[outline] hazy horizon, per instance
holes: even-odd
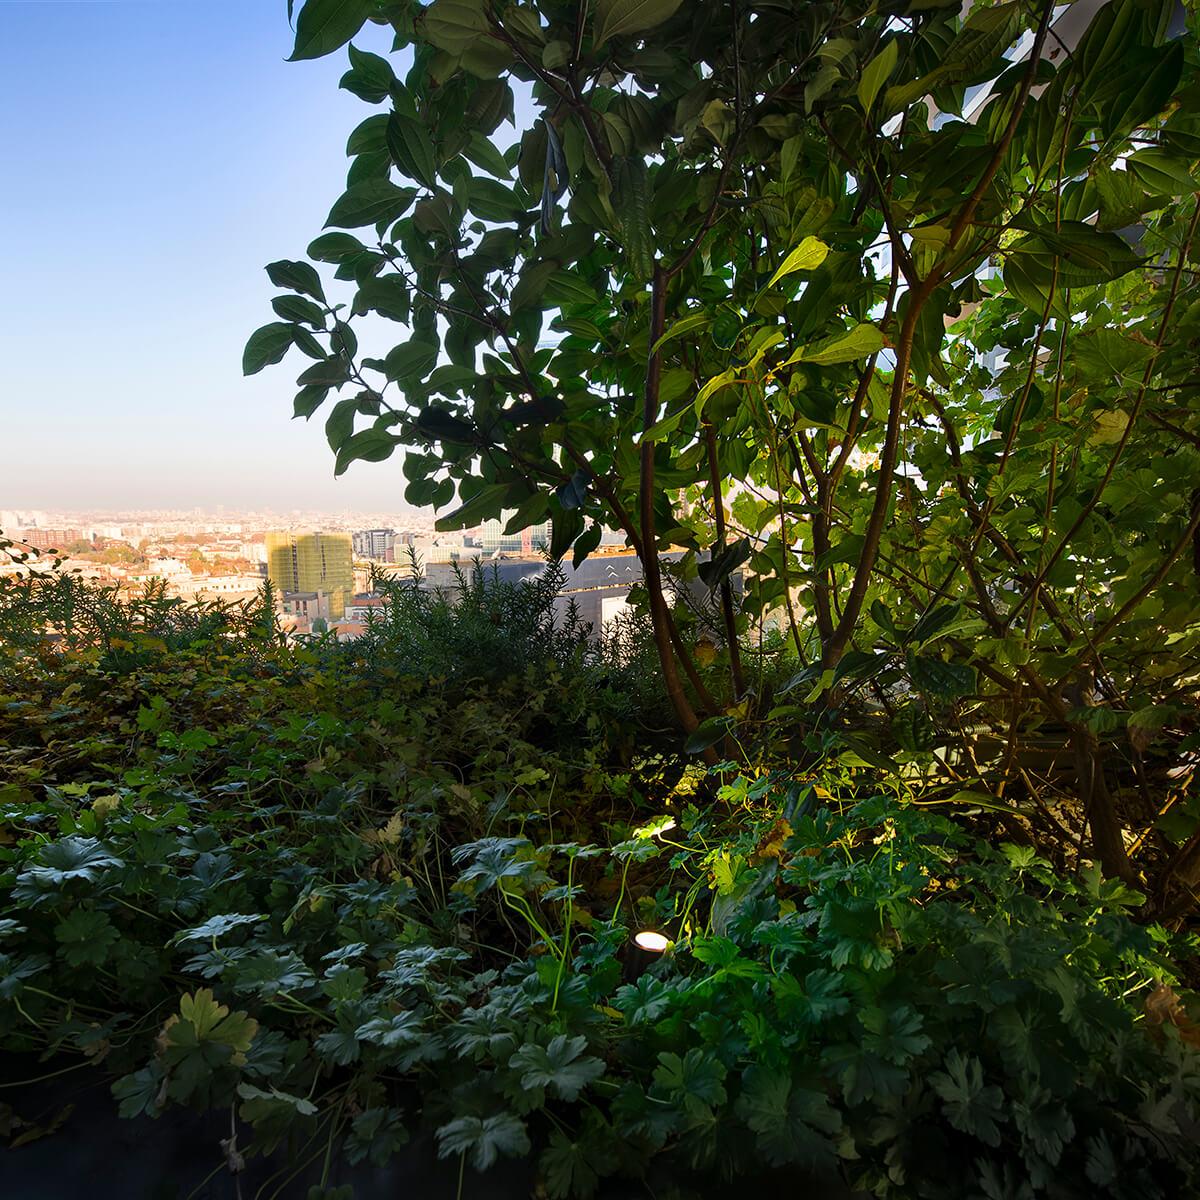
[[[0,198],[0,216],[10,236],[4,265],[10,311],[0,336],[7,374],[0,388],[0,428],[4,449],[0,507],[54,510],[252,508],[373,511],[405,508],[400,455],[380,464],[358,463],[336,481],[321,419],[291,421],[293,381],[304,361],[293,351],[282,365],[245,380],[240,352],[249,333],[273,318],[265,262],[302,256],[344,185],[346,136],[372,110],[336,85],[347,65],[344,51],[316,62],[286,63],[292,42],[284,0],[214,0],[200,7],[163,0],[0,0],[0,103],[9,118],[0,131],[0,153],[12,172]],[[379,51],[391,45],[388,31],[370,26],[355,43]]]

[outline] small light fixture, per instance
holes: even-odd
[[[634,942],[641,950],[651,953],[661,953],[667,950],[672,944],[671,940],[663,933],[653,930],[642,930],[635,935]]]

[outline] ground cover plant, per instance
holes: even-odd
[[[531,588],[518,602],[543,613],[512,636],[519,673],[499,679],[490,655],[452,681],[413,672],[400,642],[285,644],[251,607],[170,643],[166,627],[192,629],[178,602],[131,603],[107,642],[64,647],[31,632],[79,581],[8,585],[0,710],[0,1046],[34,1078],[48,1070],[107,1075],[123,1116],[155,1116],[175,1106],[231,1111],[237,1156],[283,1147],[297,1172],[309,1161],[384,1164],[422,1130],[463,1167],[463,1195],[500,1156],[532,1156],[540,1195],[702,1195],[715,1181],[768,1165],[883,1196],[1180,1196],[1195,1186],[1193,1146],[1200,1074],[1184,970],[1194,951],[1188,939],[1137,919],[1143,898],[1095,867],[1064,876],[1029,847],[1004,843],[989,812],[955,820],[836,742],[803,771],[740,757],[711,772],[646,731],[646,711],[629,709],[617,663],[545,636],[553,592]],[[630,952],[634,932],[659,930],[673,945],[650,963]],[[35,1136],[18,1091],[6,1092],[6,1123],[16,1138]],[[425,631],[460,649],[451,609],[437,611]],[[237,1159],[213,1145],[214,1172]]]

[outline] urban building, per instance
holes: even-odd
[[[284,614],[308,623],[320,619],[328,621],[330,617],[330,597],[328,593],[291,591],[283,593],[280,603]]]
[[[223,600],[236,602],[254,599],[260,592],[263,584],[257,575],[233,574],[179,579],[173,581],[172,592],[185,599]]]
[[[359,557],[391,562],[390,554],[397,540],[396,530],[389,528],[356,531],[352,536],[354,554]]]
[[[346,622],[365,622],[370,619],[371,614],[381,614],[385,604],[384,598],[375,593],[361,593],[353,596],[346,606],[344,616]]]
[[[483,523],[480,534],[480,546],[485,556],[500,552],[518,553],[527,556],[535,554],[541,546],[549,546],[551,536],[549,523],[534,524],[515,534],[508,534],[504,532],[506,524],[513,514],[506,511],[499,519],[493,518]]]
[[[346,601],[354,589],[353,549],[351,535],[347,533],[272,531],[265,535],[268,575],[274,585],[283,593],[327,593],[329,600],[328,618],[336,620],[343,616]]]
[[[83,530],[76,528],[28,528],[19,532],[18,540],[38,551],[63,550],[72,543],[83,540]]]

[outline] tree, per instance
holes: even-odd
[[[1097,852],[1111,871],[1130,872],[1100,761],[1094,701],[1127,717],[1187,692],[1187,668],[1163,671],[1148,691],[1136,623],[1150,618],[1145,638],[1182,637],[1189,653],[1200,630],[1163,588],[1185,577],[1200,515],[1191,490],[1200,435],[1188,404],[1200,310],[1187,294],[1195,269],[1195,162],[1200,144],[1195,46],[1169,35],[1175,6],[1166,0],[1096,4],[1085,33],[1064,44],[1049,4],[817,3],[795,0],[437,0],[433,3],[308,0],[297,15],[296,59],[333,52],[370,19],[395,29],[392,60],[352,48],[343,86],[378,107],[350,136],[348,185],[307,254],[353,288],[349,305],[333,303],[311,262],[271,263],[277,320],[251,336],[243,367],[253,373],[296,347],[314,361],[300,376],[295,413],[308,419],[332,399],[325,426],[339,474],[355,460],[383,461],[402,445],[410,503],[452,508],[438,524],[452,530],[513,509],[512,529],[550,518],[553,553],[586,557],[607,527],[621,529],[640,556],[664,682],[686,731],[745,695],[738,640],[749,618],[784,608],[807,701],[831,712],[858,686],[885,688],[901,676],[932,711],[974,696],[999,730],[1050,718],[1068,727]],[[668,601],[658,554],[668,545],[686,549],[679,573],[699,573],[721,598],[728,690],[701,676]],[[404,326],[403,339],[373,356],[359,355],[353,320],[370,312]],[[727,577],[747,560],[753,574],[740,613]],[[1164,463],[1163,431],[1177,440]]]

